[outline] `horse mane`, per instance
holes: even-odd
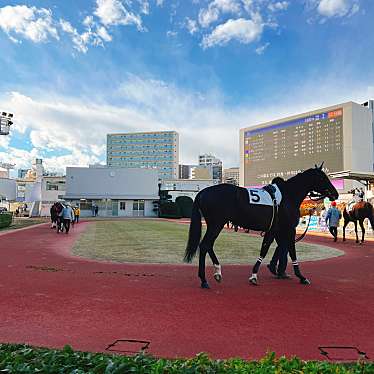
[[[304,171],[298,173],[285,181],[288,182],[293,182],[298,181],[306,175],[310,174],[315,170],[316,170],[315,168],[311,168]]]
[[[278,176],[274,178],[271,182],[271,184],[277,184],[278,186],[282,185],[286,182],[282,177],[278,177]]]

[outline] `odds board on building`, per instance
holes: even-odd
[[[270,125],[244,131],[244,186],[269,184],[276,175],[287,179],[296,174],[303,169],[306,170],[315,164],[324,161],[328,172],[343,170],[343,108],[338,108],[333,110]]]

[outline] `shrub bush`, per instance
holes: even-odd
[[[191,218],[192,212],[193,201],[190,197],[186,196],[180,196],[176,198],[175,202],[178,206],[182,217]]]
[[[164,218],[181,218],[181,213],[179,208],[177,204],[173,202],[166,201],[162,201],[160,202],[159,211],[159,217]]]
[[[8,212],[9,213],[1,213],[0,216],[0,229],[3,228],[9,227],[12,222],[12,213]]]
[[[210,360],[206,354],[200,354],[191,359],[182,359],[172,360],[153,357],[141,354],[131,357],[112,355],[89,353],[75,351],[68,345],[62,350],[53,350],[22,345],[0,344],[0,371],[10,373],[131,373],[152,373],[157,374],[166,373],[170,374],[197,373],[241,373],[278,374],[295,373],[314,374],[327,373],[331,374],[364,373],[374,373],[374,363],[358,363],[347,364],[313,361],[303,361],[297,358],[288,359],[284,357],[276,358],[272,352],[259,361],[246,361],[241,359],[219,360]]]

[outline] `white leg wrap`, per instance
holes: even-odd
[[[214,263],[214,270],[215,268],[214,275],[218,274],[221,275],[222,275],[221,270],[221,265],[215,265]]]
[[[257,274],[256,273],[252,273],[252,274],[249,279],[249,281],[256,280],[257,280]]]

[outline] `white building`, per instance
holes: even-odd
[[[10,202],[15,201],[16,197],[16,182],[14,179],[4,178],[0,178],[0,206],[9,209],[10,203]]]
[[[233,184],[238,186],[239,184],[239,167],[231,167],[233,168],[228,168],[223,170],[223,182],[226,183]]]
[[[201,154],[203,155],[199,155],[199,166],[204,166],[211,167],[212,169],[212,175],[213,179],[218,180],[220,183],[222,180],[222,161],[213,155],[211,154]]]
[[[158,192],[158,171],[154,169],[124,168],[105,167],[107,168],[69,167],[66,170],[66,191],[65,200],[73,202],[71,204],[80,206],[81,212],[81,216],[91,216],[93,207],[97,206],[99,210],[98,216],[156,216],[154,202],[159,199]]]
[[[107,134],[107,166],[116,168],[120,167],[129,168],[149,168],[158,170],[160,179],[169,179],[178,178],[179,172],[179,134],[174,131],[159,131],[157,132],[121,133]]]

